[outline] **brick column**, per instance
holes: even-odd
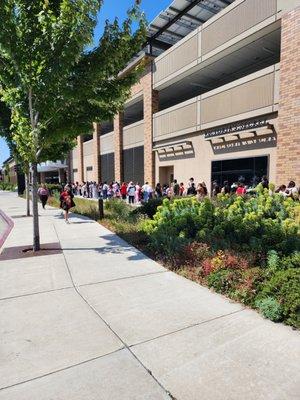
[[[158,91],[153,90],[152,75],[151,64],[149,64],[147,73],[142,77],[143,91],[144,113],[144,178],[145,182],[148,181],[154,188],[155,182],[155,155],[153,151],[153,114],[157,112],[159,108],[159,104]]]
[[[115,176],[115,180],[120,183],[123,179],[123,113],[119,113],[115,116],[114,121],[114,154]]]
[[[77,138],[78,156],[78,176],[79,182],[83,182],[84,180],[84,172],[83,153],[83,138],[82,136],[78,136]]]
[[[100,182],[101,178],[101,169],[100,148],[100,142],[101,124],[97,123],[93,123],[93,156],[94,160],[93,165],[93,180],[97,182],[97,183]]]
[[[294,180],[298,186],[300,183],[300,6],[282,16],[281,29],[281,40],[280,85],[279,116],[279,124],[277,150],[277,184],[287,184],[289,180]]]

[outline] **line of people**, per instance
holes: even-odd
[[[130,183],[123,182],[121,185],[117,182],[105,183],[88,182],[68,184],[64,189],[68,186],[72,196],[79,196],[87,198],[108,200],[113,198],[125,200],[130,204],[139,204],[153,198],[160,198],[165,197],[170,198],[182,196],[196,196],[199,201],[209,195],[205,182],[201,182],[196,185],[192,176],[185,187],[183,182],[179,183],[175,178],[171,184],[163,184],[157,183],[154,189],[150,186],[149,182],[145,182],[142,186],[138,183],[128,182]],[[255,193],[254,189],[259,182],[263,188],[269,189],[269,182],[266,176],[263,176],[261,180],[252,185],[246,185],[243,176],[238,181],[231,184],[226,179],[221,187],[216,180],[212,182],[212,189],[211,194],[213,198],[220,193],[225,194],[234,194],[242,196]],[[274,191],[286,197],[290,197],[296,200],[300,198],[300,193],[294,181],[290,181],[287,186],[282,185]],[[38,192],[43,208],[44,208],[48,198],[49,192],[45,184],[43,183]]]
[[[93,182],[81,182],[83,183],[76,182],[71,184],[72,193],[76,196],[81,196],[81,197],[98,199],[99,198],[106,200],[113,198],[120,198],[127,201],[131,204],[140,203],[141,201],[146,202],[150,199],[164,197],[185,196],[196,195],[200,198],[204,197],[208,195],[206,184],[202,182],[195,186],[194,178],[190,178],[188,183],[185,187],[184,182],[178,183],[175,178],[172,183],[162,185],[158,182],[154,188],[147,182],[141,186],[138,182],[136,184],[133,181],[120,183],[116,182],[106,183],[108,182],[99,183]]]

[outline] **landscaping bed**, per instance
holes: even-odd
[[[266,317],[276,322],[280,321],[300,329],[300,239],[299,234],[300,208],[299,203],[276,194],[270,195],[268,191],[262,191],[254,197],[219,196],[216,201],[206,200],[199,202],[193,197],[162,201],[152,219],[146,214],[151,208],[150,204],[133,211],[125,204],[119,201],[107,203],[106,217],[101,223],[163,265],[180,274],[259,311]]]
[[[248,197],[219,195],[216,200],[205,199],[200,202],[194,197],[154,200],[135,209],[119,199],[105,202],[105,218],[99,222],[131,244],[168,268],[185,277],[195,281],[259,311],[266,317],[275,322],[279,321],[300,329],[300,203],[276,194],[270,195],[268,190],[262,190],[254,196]],[[99,216],[96,202],[75,198],[76,206],[73,211],[97,220]],[[50,205],[59,206],[58,198],[51,198]]]

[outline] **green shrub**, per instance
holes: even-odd
[[[296,268],[300,268],[300,251],[296,251],[289,256],[283,257],[280,262],[280,265],[282,269]]]
[[[280,266],[280,257],[279,257],[277,252],[273,250],[270,250],[267,255],[267,267],[272,271],[276,271]]]
[[[162,205],[163,201],[163,198],[161,197],[160,198],[156,198],[150,199],[148,202],[142,203],[143,204],[139,207],[138,207],[131,212],[134,214],[141,214],[146,215],[150,218],[153,219],[153,218],[157,211],[158,206]]]
[[[111,199],[105,202],[105,210],[108,211],[111,217],[117,220],[128,220],[132,209],[128,204],[123,201],[119,199]]]
[[[54,195],[56,193],[60,193],[60,192],[62,188],[62,184],[46,184],[46,186],[51,194]]]
[[[214,289],[216,292],[221,293],[228,294],[235,286],[236,285],[239,272],[230,270],[223,269],[215,272],[213,272],[208,276],[207,281],[209,287]]]
[[[259,295],[257,300],[261,300],[267,297],[273,297],[278,301],[282,308],[283,317],[285,322],[295,327],[300,328],[300,270],[294,268],[290,269],[277,271],[270,279],[265,281],[261,286]]]
[[[86,199],[78,198],[74,198],[75,206],[75,207],[71,209],[72,212],[85,216],[86,216],[96,221],[97,220],[99,219],[99,215],[98,204],[97,202],[88,200]]]
[[[6,182],[0,182],[0,190],[9,191],[15,191],[17,186],[15,185],[17,184],[14,184]]]
[[[160,232],[153,236],[152,240],[149,240],[149,236],[148,238],[149,242],[147,246],[148,250],[158,258],[163,260],[169,265],[174,268],[176,268],[184,263],[184,249],[187,244],[187,240],[183,237],[179,237],[168,234],[160,231]]]
[[[256,301],[256,306],[265,318],[267,318],[275,322],[281,321],[283,317],[283,311],[281,306],[277,300],[275,298],[271,297],[266,297],[266,298],[259,300]]]
[[[299,228],[295,220],[296,204],[290,199],[285,199],[279,195],[270,196],[267,190],[255,197],[245,198],[241,196],[231,197],[220,195],[217,199],[212,201],[208,199],[198,202],[196,198],[188,198],[176,199],[171,202],[167,199],[163,199],[163,204],[157,208],[157,212],[152,221],[147,221],[144,226],[144,230],[149,236],[150,240],[155,241],[155,236],[163,232],[174,237],[182,237],[190,241],[206,242],[219,249],[231,248],[241,251],[255,251],[263,254],[270,250],[286,254],[298,249],[300,245]]]

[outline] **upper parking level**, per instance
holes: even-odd
[[[153,80],[155,89],[160,90],[190,74],[192,74],[204,66],[235,51],[246,44],[247,38],[252,37],[253,40],[257,40],[271,30],[275,30],[279,28],[282,11],[300,5],[300,0],[236,0],[212,17],[188,35],[157,57],[154,61],[154,65]]]

